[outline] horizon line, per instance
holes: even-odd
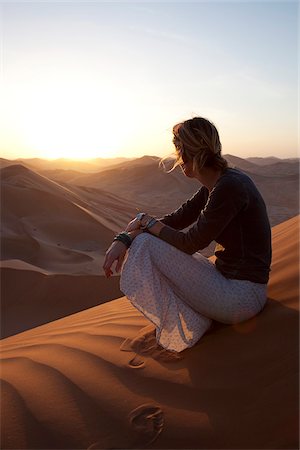
[[[123,159],[130,160],[139,159],[147,157],[151,158],[154,157],[161,159],[171,157],[171,154],[165,157],[153,154],[153,155],[145,154],[141,156],[129,157],[124,156],[106,157],[100,157],[102,156],[91,158],[68,158],[64,157],[54,158],[32,157],[24,157],[12,158],[12,159],[5,157],[0,156],[0,158],[9,161],[37,160],[47,161],[51,162],[60,161],[64,161],[85,162],[99,160],[110,160]],[[300,156],[284,157],[280,157],[272,155],[264,156],[252,155],[254,156],[242,157],[238,156],[228,153],[227,153],[222,156],[224,157],[229,156],[233,157],[248,160],[246,159],[257,158],[261,159],[272,158],[280,160],[289,160],[300,159]]]

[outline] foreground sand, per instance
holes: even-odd
[[[2,419],[2,448],[27,449],[124,448],[262,449],[298,449],[298,305],[299,221],[297,217],[273,228],[273,263],[269,291],[269,301],[264,311],[257,317],[237,326],[217,325],[192,348],[173,358],[166,352],[160,352],[153,344],[152,326],[124,297],[2,340],[2,406],[4,413]]]
[[[107,280],[106,276],[96,275],[84,275],[52,274],[42,273],[36,270],[30,270],[11,268],[0,268],[1,284],[1,338],[7,337],[94,306],[119,297],[123,295],[119,288],[119,276],[114,276]]]

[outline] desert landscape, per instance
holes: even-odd
[[[2,390],[3,404],[1,448],[26,449],[192,448],[298,448],[298,369],[299,331],[298,312],[299,282],[299,161],[274,158],[239,158],[225,154],[230,165],[246,172],[254,181],[264,196],[272,226],[273,258],[267,306],[260,315],[241,324],[232,326],[217,324],[193,347],[172,358],[169,353],[154,348],[151,338],[145,343],[145,331],[152,328],[150,322],[135,309],[119,288],[119,275],[106,279],[102,271],[105,252],[115,235],[141,210],[160,217],[176,209],[200,187],[199,182],[186,178],[178,168],[167,174],[159,164],[160,157],[146,155],[140,158],[78,164],[60,160],[50,162],[41,160],[1,160],[1,278]],[[213,259],[214,244],[202,252]]]
[[[40,159],[14,160],[1,159],[1,188],[2,204],[1,227],[1,245],[2,311],[1,334],[3,338],[10,335],[121,296],[118,273],[107,281],[102,270],[105,253],[116,233],[122,230],[138,211],[146,211],[150,214],[160,217],[176,209],[200,188],[199,182],[185,177],[179,168],[170,173],[165,172],[171,167],[172,160],[166,159],[165,168],[159,165],[160,158],[146,155],[140,158],[108,160],[100,159],[85,162],[62,160],[49,161]],[[299,197],[299,164],[298,160],[260,159],[255,162],[226,154],[229,164],[246,172],[254,181],[264,196],[272,227],[298,214]],[[214,254],[215,242],[201,252],[208,257]],[[33,316],[27,307],[28,303],[38,306]],[[42,300],[43,308],[38,307]]]
[[[0,222],[1,321],[0,326],[0,447],[4,450],[129,450],[133,449],[182,450],[299,450],[299,403],[299,169],[300,163],[298,122],[299,74],[299,7],[296,1],[105,1],[1,1],[1,45]],[[165,217],[180,209],[174,218]]]

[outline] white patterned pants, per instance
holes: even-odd
[[[216,268],[212,262],[199,253],[191,255],[185,253],[155,236],[148,233],[142,233],[136,237],[128,250],[121,272],[120,289],[138,310],[142,312],[156,327],[156,337],[159,344],[166,349],[178,352],[194,345],[210,327],[213,320],[227,324],[235,324],[246,320],[254,316],[262,310],[267,300],[266,292],[267,285],[244,280],[226,279]]]

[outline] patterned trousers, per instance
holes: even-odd
[[[120,289],[137,309],[143,313],[156,327],[156,339],[161,346],[169,350],[179,352],[194,345],[210,327],[213,320],[227,324],[235,324],[246,320],[256,315],[264,308],[267,298],[266,292],[267,285],[244,280],[227,279],[216,268],[212,262],[199,253],[191,255],[185,253],[155,236],[148,233],[142,233],[136,237],[127,252],[121,272]]]

